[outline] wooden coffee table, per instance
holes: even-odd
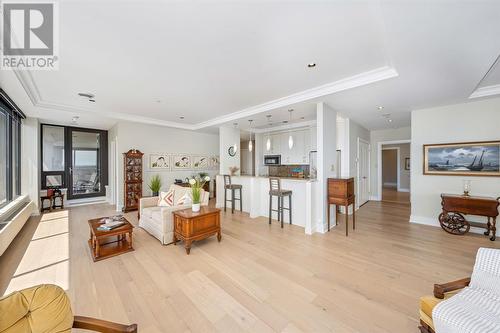
[[[114,229],[107,231],[98,230],[97,228],[101,225],[104,218],[90,219],[88,222],[90,229],[90,238],[88,242],[91,252],[94,261],[98,261],[124,253],[133,251],[132,241],[133,225],[127,220],[123,218],[124,225]]]
[[[191,208],[173,212],[174,228],[173,243],[176,244],[178,240],[184,241],[186,253],[189,255],[192,242],[195,241],[204,239],[214,235],[216,235],[219,242],[221,241],[220,213],[220,209],[202,206],[199,212],[193,212]]]

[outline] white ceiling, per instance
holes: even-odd
[[[58,71],[8,73],[0,77],[0,84],[27,113],[54,122],[69,123],[74,115],[80,116],[80,126],[108,128],[120,119],[192,129],[207,128],[255,119],[254,126],[266,126],[266,114],[273,114],[273,122],[288,119],[288,108],[294,108],[295,118],[314,119],[314,103],[322,101],[369,129],[409,126],[410,111],[419,108],[467,101],[481,81],[485,85],[500,84],[500,70],[492,72],[482,81],[500,53],[500,1],[322,1],[215,2],[101,1],[60,1],[60,62]],[[96,94],[96,103],[90,103],[77,95],[78,91]],[[380,113],[390,113],[394,123],[389,124]],[[313,70],[306,67],[310,61],[318,64]],[[385,106],[382,112],[376,110],[379,105]]]

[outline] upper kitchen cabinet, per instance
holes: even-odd
[[[315,138],[316,134],[316,128],[293,130],[290,131],[275,133],[263,136],[263,155],[281,155],[281,164],[286,165],[300,165],[309,164],[309,152],[316,149],[316,142]],[[293,139],[293,145],[291,149],[289,147],[289,136],[291,135]],[[267,151],[267,145],[268,137],[270,142],[270,149]],[[314,140],[311,139],[314,135]]]
[[[264,135],[262,141],[263,145],[262,152],[263,150],[263,155],[279,155],[281,154],[281,150],[280,148],[281,144],[280,140],[281,140],[280,134],[270,134],[268,135]],[[269,142],[269,150],[268,147],[268,140]]]

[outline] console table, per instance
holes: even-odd
[[[336,217],[336,225],[338,221],[338,212],[340,206],[344,206],[346,211],[345,210],[346,232],[346,236],[348,236],[348,222],[349,218],[348,209],[349,205],[353,204],[353,231],[355,228],[355,205],[354,182],[354,178],[353,177],[349,178],[328,178],[327,183],[327,192],[328,227],[328,231],[330,231],[330,205],[332,204],[336,205],[335,209]]]
[[[468,232],[471,226],[484,228],[483,224],[467,221],[464,216],[468,214],[487,217],[486,231],[483,234],[487,236],[491,235],[490,240],[493,241],[496,239],[496,219],[499,214],[498,207],[500,204],[499,198],[488,197],[470,196],[451,194],[441,194],[441,199],[442,212],[439,216],[439,221],[441,226],[446,232],[457,235],[462,235]]]

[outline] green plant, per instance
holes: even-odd
[[[199,204],[201,201],[201,190],[205,184],[206,182],[210,181],[210,177],[208,175],[204,177],[202,177],[196,176],[190,179],[189,183],[191,187],[193,204]]]
[[[161,187],[161,179],[159,175],[155,175],[152,177],[151,178],[148,186],[153,193],[157,193],[160,191]]]

